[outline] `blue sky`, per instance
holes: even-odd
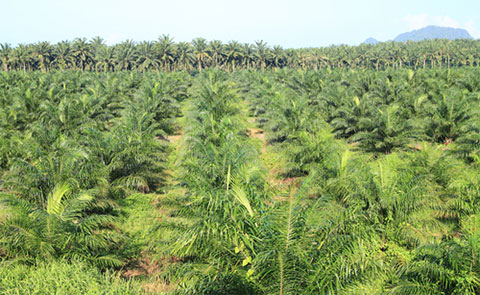
[[[201,37],[211,40],[216,39],[226,42],[232,40],[251,43],[257,40],[263,40],[272,45],[280,45],[284,47],[303,47],[326,46],[334,44],[359,44],[369,36],[384,41],[393,38],[400,33],[428,25],[438,25],[465,28],[476,38],[480,38],[480,0],[357,0],[248,0],[238,1],[216,0],[128,0],[2,0],[2,16],[0,20],[0,41],[13,44],[46,41],[55,42],[82,37],[102,36],[110,45],[130,38],[136,41],[155,40],[162,34],[169,34],[176,41],[190,41],[194,38]]]

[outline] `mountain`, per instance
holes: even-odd
[[[410,32],[403,33],[397,36],[393,41],[400,42],[405,42],[410,40],[413,41],[419,41],[427,39],[448,39],[452,40],[457,39],[472,39],[471,35],[466,30],[447,27],[431,26],[426,27],[418,30],[414,30]]]
[[[379,41],[375,39],[370,37],[370,38],[367,39],[363,42],[366,44],[370,44],[374,45],[378,43],[379,43]]]

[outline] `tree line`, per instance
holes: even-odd
[[[383,42],[375,45],[363,44],[357,46],[337,45],[328,47],[295,49],[278,46],[269,46],[265,41],[257,41],[253,44],[231,41],[227,43],[217,40],[208,41],[203,38],[197,38],[189,42],[176,42],[168,35],[162,35],[155,41],[144,41],[139,43],[129,40],[110,46],[100,37],[95,37],[90,40],[79,38],[72,41],[64,41],[54,44],[45,41],[32,44],[20,44],[14,47],[6,43],[0,45],[0,64],[3,71],[19,70],[28,71],[73,70],[103,72],[132,70],[141,71],[201,71],[207,68],[213,68],[233,72],[239,69],[253,69],[257,70],[287,68],[309,70],[318,70],[324,68],[368,68],[378,70],[389,68],[444,68],[480,65],[480,43],[476,40],[427,40],[419,42]]]

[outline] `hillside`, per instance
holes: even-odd
[[[363,42],[366,44],[370,44],[374,45],[380,42],[376,39],[371,37],[369,38],[368,38]]]
[[[459,39],[472,39],[471,35],[466,30],[462,29],[452,28],[448,27],[430,26],[417,30],[414,30],[410,32],[403,33],[398,36],[393,40],[397,42],[416,41],[421,41],[427,39],[448,39],[452,40]]]

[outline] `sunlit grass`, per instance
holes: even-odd
[[[82,262],[53,261],[48,263],[42,262],[30,266],[19,264],[10,264],[4,263],[0,265],[0,294],[10,295],[17,294],[27,295],[28,294],[56,294],[60,295],[83,294],[107,294],[111,295],[116,294],[144,294],[143,289],[133,281],[122,278],[118,274],[108,271],[104,273]]]

